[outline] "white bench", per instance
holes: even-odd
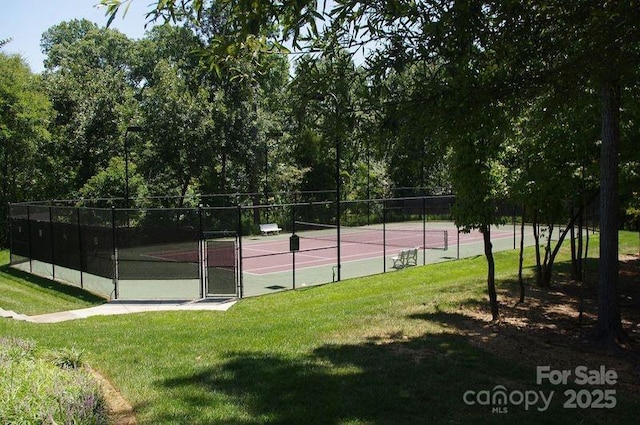
[[[418,256],[418,248],[414,248],[407,250],[407,254],[406,265],[409,266],[417,266]]]
[[[413,248],[409,249],[402,250],[395,256],[391,257],[393,264],[393,268],[403,268],[409,266],[417,266],[417,258],[418,248]]]
[[[283,230],[275,223],[269,223],[265,224],[261,224],[259,225],[262,235],[266,236],[270,234],[279,234],[279,232]]]

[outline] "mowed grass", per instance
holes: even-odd
[[[89,307],[107,302],[103,298],[71,286],[65,285],[32,275],[9,267],[9,251],[0,251],[0,308],[28,315],[34,315]]]
[[[489,354],[471,343],[447,318],[461,315],[460,311],[486,304],[486,264],[482,256],[289,292],[243,300],[227,312],[186,312],[152,313],[104,317],[46,325],[0,320],[0,335],[35,339],[39,346],[54,348],[74,347],[85,351],[87,362],[107,376],[135,408],[138,424],[396,424],[463,423],[631,423],[637,419],[638,397],[618,389],[618,405],[612,410],[564,409],[562,391],[558,391],[549,410],[540,413],[535,407],[510,406],[506,414],[492,413],[491,406],[468,406],[462,399],[466,391],[490,390],[499,384],[511,391],[542,390],[549,391],[559,388],[537,386],[535,367]],[[517,251],[496,254],[497,274],[501,288],[513,285],[517,269]],[[638,234],[622,234],[621,251],[638,252]],[[50,297],[34,291],[34,297]],[[6,309],[4,292],[0,304]],[[528,267],[534,255],[527,254]]]

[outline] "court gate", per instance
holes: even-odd
[[[233,240],[217,239],[212,239],[210,235],[205,235],[203,239],[203,264],[202,271],[204,278],[204,297],[237,297],[239,294],[239,261],[237,237]]]

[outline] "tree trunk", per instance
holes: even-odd
[[[548,289],[551,285],[551,281],[553,262],[555,255],[552,255],[551,245],[552,243],[552,237],[554,229],[554,225],[551,224],[547,226],[548,232],[546,244],[545,249],[545,255],[542,269],[543,271],[543,286]],[[561,239],[556,246],[559,247],[563,241]]]
[[[576,268],[576,276],[573,278],[579,282],[582,282],[583,278],[583,262],[584,240],[584,224],[583,226],[584,218],[584,208],[583,213],[580,215],[578,223],[578,232]]]
[[[228,193],[227,190],[227,155],[224,151],[222,154],[221,163],[220,189],[221,193]]]
[[[484,225],[481,230],[483,235],[484,247],[484,251],[487,262],[488,268],[487,282],[492,316],[492,320],[497,320],[499,315],[498,308],[497,295],[495,285],[495,264],[492,249],[490,230],[490,225]]]
[[[576,220],[581,217],[582,211],[582,207],[577,214],[572,216],[569,222],[562,233],[560,234],[559,239],[552,251],[551,248],[551,239],[554,226],[552,225],[549,226],[549,236],[547,242],[546,252],[544,266],[545,276],[545,286],[550,286],[554,262],[555,264],[555,259],[560,249],[567,234],[574,228]]]
[[[262,209],[257,207],[257,206],[261,204],[261,198],[259,184],[259,175],[260,169],[258,161],[254,161],[248,165],[249,179],[249,189],[251,193],[251,197],[253,206],[253,222],[256,227],[261,223],[261,213]],[[264,213],[268,216],[268,209],[264,209]],[[264,220],[268,221],[267,216]]]
[[[620,93],[620,86],[618,82],[609,80],[604,83],[601,89],[602,115],[602,137],[600,167],[600,257],[598,271],[598,313],[596,335],[598,339],[607,344],[617,344],[626,339],[622,326],[617,286],[619,269],[618,262],[618,201],[619,135],[620,109],[621,104]]]
[[[536,283],[538,287],[542,286],[542,279],[541,281],[542,273],[540,255],[539,232],[538,220],[538,216],[537,211],[534,215],[533,226],[533,232],[535,247],[536,271],[535,276],[536,274]]]
[[[577,280],[578,270],[578,263],[577,258],[578,258],[576,242],[575,231],[575,226],[572,226],[570,230],[570,240],[571,262],[571,276],[573,280]],[[574,214],[574,209],[572,205],[571,210],[571,216],[575,215]]]
[[[180,196],[178,208],[182,208],[184,206],[186,194],[188,190],[190,181],[190,179],[188,176],[184,176],[181,187],[180,192]]]

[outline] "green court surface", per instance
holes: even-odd
[[[291,253],[277,255],[277,262],[288,261],[291,265],[288,270],[269,273],[254,273],[250,271],[244,271],[242,275],[243,296],[255,296],[285,290],[294,289],[335,282],[337,278],[337,256],[334,248],[332,263],[313,266],[297,266],[294,273],[293,268],[293,257]],[[458,245],[458,232],[451,222],[428,223],[431,228],[438,229],[447,229],[449,233],[449,240],[448,249],[418,249],[417,266],[470,257],[484,255],[484,244],[481,235],[476,232],[469,234],[460,233],[460,241]],[[381,273],[395,273],[401,271],[401,268],[394,268],[392,258],[398,254],[401,248],[387,248],[384,257],[382,250],[377,254],[369,258],[351,260],[341,255],[341,280]],[[519,245],[519,227],[515,230],[513,225],[492,228],[492,244],[495,252],[513,249]],[[248,244],[264,244],[266,240],[288,240],[290,233],[273,236],[246,238],[243,242],[243,247]],[[527,227],[525,231],[525,246],[530,246],[534,244],[531,228]],[[345,243],[342,247],[352,245],[357,249],[358,243]]]

